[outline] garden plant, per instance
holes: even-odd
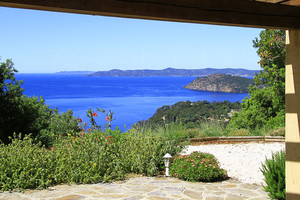
[[[261,171],[263,174],[265,178],[265,185],[263,185],[264,190],[269,193],[267,194],[273,199],[283,200],[286,199],[285,178],[285,158],[286,156],[284,151],[279,151],[281,152],[274,153],[272,154],[272,158],[270,159],[266,159],[264,163],[262,165]]]
[[[191,153],[193,154],[187,155],[179,155],[175,156],[173,161],[170,167],[170,172],[171,176],[181,179],[194,182],[209,182],[225,180],[227,178],[227,174],[226,170],[220,168],[219,164],[216,158],[211,154],[207,153],[195,152]]]
[[[107,132],[95,131],[86,132],[82,131],[75,136],[70,134],[66,136],[59,136],[56,141],[54,146],[47,148],[28,136],[22,138],[21,135],[15,136],[8,145],[0,144],[0,190],[4,191],[17,189],[21,191],[30,188],[45,188],[55,184],[68,183],[87,183],[108,182],[123,179],[127,173],[137,173],[151,176],[156,175],[163,170],[163,155],[168,152],[177,153],[181,151],[181,147],[174,142],[170,142],[161,136],[156,136],[150,133],[138,134],[133,131],[122,133],[112,130]],[[115,138],[116,133],[120,136]]]

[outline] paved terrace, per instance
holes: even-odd
[[[159,176],[161,177],[138,177],[130,178],[124,181],[119,181],[108,184],[98,183],[100,184],[74,185],[59,185],[43,190],[28,190],[23,193],[13,192],[8,192],[0,193],[0,200],[85,200],[108,199],[139,200],[139,199],[156,200],[167,200],[171,199],[190,200],[196,199],[200,200],[260,200],[269,199],[266,193],[263,191],[261,186],[243,183],[233,180],[227,180],[222,182],[210,183],[205,183],[199,182],[195,183],[184,181],[175,178]]]

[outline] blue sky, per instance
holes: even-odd
[[[61,71],[97,71],[115,69],[161,69],[169,67],[190,69],[211,68],[231,68],[260,69],[258,64],[259,58],[256,53],[256,49],[252,48],[252,40],[257,37],[262,29],[182,23],[119,18],[74,14],[40,11],[0,7],[0,21],[1,25],[0,38],[0,55],[2,61],[8,58],[12,59],[17,70],[22,73],[45,73]]]

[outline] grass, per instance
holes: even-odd
[[[213,121],[205,121],[191,128],[184,124],[173,123],[162,126],[157,126],[154,128],[141,128],[144,132],[152,132],[155,134],[163,135],[165,137],[169,140],[177,140],[189,138],[214,137],[229,136],[285,136],[285,131],[284,127],[275,130],[271,129],[264,128],[252,130],[244,129],[230,129],[226,127],[227,124],[223,122]]]

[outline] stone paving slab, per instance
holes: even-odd
[[[194,183],[180,180],[175,178],[167,177],[136,177],[134,178],[130,178],[124,181],[119,181],[111,183],[104,183],[81,185],[60,185],[41,190],[27,190],[23,193],[15,192],[6,192],[0,193],[0,200],[94,200],[98,199],[119,200],[138,200],[142,199],[149,200],[168,200],[172,199],[187,200],[258,200],[270,199],[260,186],[243,183],[233,180],[229,180],[213,183],[201,183],[203,182]]]

